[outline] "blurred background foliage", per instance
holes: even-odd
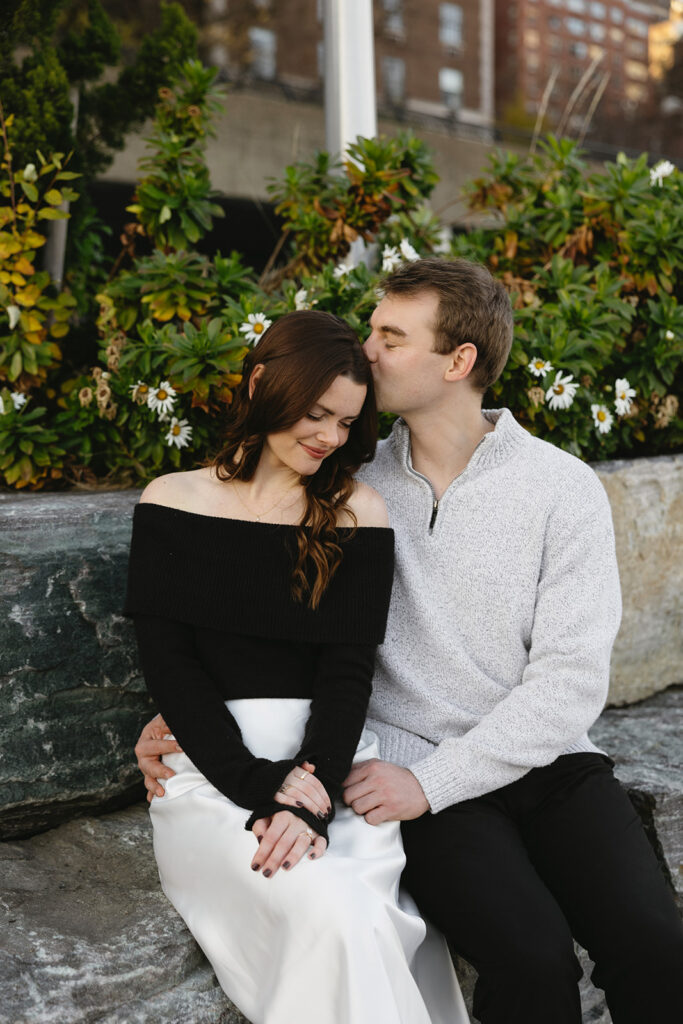
[[[207,255],[198,249],[220,211],[211,189],[204,148],[224,98],[214,76],[195,59],[193,29],[177,5],[163,5],[160,30],[149,34],[133,62],[103,75],[116,59],[118,38],[97,0],[75,3],[12,2],[3,32],[21,17],[27,48],[19,68],[2,66],[3,154],[0,194],[0,475],[8,488],[137,486],[161,472],[199,465],[217,445],[245,352],[276,317],[293,308],[317,308],[343,315],[363,337],[384,273],[408,258],[462,256],[482,262],[507,286],[515,312],[516,328],[511,360],[484,405],[507,405],[528,430],[589,460],[679,451],[683,425],[678,408],[683,340],[683,211],[681,175],[671,164],[649,170],[646,159],[618,159],[592,171],[574,143],[547,136],[535,154],[492,153],[487,171],[465,193],[476,227],[454,236],[428,209],[436,178],[431,154],[414,135],[358,140],[338,165],[325,152],[286,168],[270,189],[282,222],[282,234],[260,275],[237,253]],[[105,261],[100,226],[81,202],[93,174],[109,157],[131,123],[154,114],[118,259]],[[70,217],[66,272],[61,288],[39,264],[50,223]],[[58,84],[40,121],[40,87],[48,74]],[[78,89],[78,120],[70,96]]]

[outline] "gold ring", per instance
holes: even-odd
[[[301,775],[296,777],[298,777],[301,780],[305,780],[305,779],[309,773],[307,771],[303,771],[305,772]]]
[[[299,836],[303,836],[306,835],[311,843],[315,841],[316,835],[310,827],[299,833]]]
[[[279,791],[284,794],[289,788],[291,788],[289,784],[285,783],[284,783],[279,787]]]

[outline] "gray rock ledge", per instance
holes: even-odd
[[[160,891],[151,845],[151,830],[145,804],[138,804],[123,811],[75,821],[30,839],[0,844],[0,872],[5,882],[5,894],[0,904],[0,1024],[248,1024],[223,993],[189,932]],[[683,712],[683,687],[664,692],[636,706],[606,710],[591,734],[617,762],[617,773],[636,800],[669,881],[679,889],[683,828],[683,772],[678,751]],[[611,1024],[601,993],[588,980],[591,965],[582,954],[587,976],[582,983],[583,1024]],[[466,964],[457,968],[465,994],[469,1000],[476,975]]]

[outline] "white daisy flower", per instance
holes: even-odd
[[[539,357],[535,357],[528,363],[528,369],[535,377],[544,377],[547,373],[552,372],[554,368],[549,361],[545,361]]]
[[[606,406],[597,404],[591,404],[591,411],[594,421],[595,426],[600,433],[609,433],[613,422],[613,416]]]
[[[438,233],[438,241],[434,247],[435,254],[442,255],[446,255],[450,253],[452,237],[452,230],[448,227],[442,227]]]
[[[25,167],[23,173],[23,177],[24,181],[29,182],[36,182],[38,175],[35,165],[32,163],[28,163]]]
[[[150,391],[149,385],[142,380],[138,380],[135,384],[130,385],[129,388],[131,391],[131,397],[137,404],[147,404]]]
[[[334,278],[338,280],[345,276],[349,274],[353,268],[345,263],[340,263],[334,268],[333,273]]]
[[[579,384],[574,382],[573,375],[569,374],[563,377],[562,373],[558,371],[554,382],[546,392],[546,399],[551,410],[569,408],[573,402]]]
[[[160,413],[169,413],[172,409],[176,399],[176,391],[173,389],[168,381],[162,381],[157,388],[150,388],[147,399],[147,404],[149,408]]]
[[[308,293],[304,287],[296,291],[294,298],[295,306],[295,310],[306,310],[308,307],[307,301]]]
[[[26,403],[27,399],[26,394],[19,392],[14,392],[10,395],[16,412]]]
[[[650,182],[651,186],[657,185],[661,187],[664,179],[673,173],[676,168],[674,164],[667,160],[663,160],[650,170]]]
[[[0,398],[0,415],[4,415],[5,413],[4,401],[3,400],[1,395]]]
[[[166,443],[170,446],[174,445],[179,449],[188,445],[192,437],[192,428],[186,419],[179,420],[173,416],[168,433],[165,436]]]
[[[397,248],[394,246],[385,245],[382,254],[382,271],[386,273],[391,273],[401,264],[402,259]]]
[[[246,321],[241,324],[239,329],[245,336],[245,340],[249,342],[257,342],[262,335],[273,322],[267,318],[263,312],[254,314],[248,314]]]
[[[399,247],[401,255],[404,260],[412,262],[421,259],[419,254],[408,240],[404,238],[401,242]]]
[[[6,309],[9,319],[9,329],[13,331],[20,319],[20,308],[13,304],[9,304]]]
[[[628,414],[631,408],[632,400],[636,396],[636,391],[630,385],[628,380],[624,378],[622,379],[617,379],[615,383],[615,392],[616,396],[615,403],[615,408],[618,415],[623,416]]]
[[[668,329],[665,333],[665,337],[667,341],[673,341],[675,337],[674,333],[672,330]]]

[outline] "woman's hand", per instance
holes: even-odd
[[[297,766],[287,774],[282,785],[274,797],[275,801],[286,806],[296,806],[303,807],[315,814],[321,820],[326,819],[331,810],[331,803],[323,784],[314,776],[315,766],[305,760],[301,766]]]
[[[145,725],[135,747],[138,766],[144,777],[144,782],[147,789],[147,801],[150,802],[154,796],[163,797],[164,789],[158,781],[159,778],[170,778],[175,775],[174,771],[162,763],[161,756],[165,754],[182,752],[182,748],[174,739],[170,740],[163,738],[171,735],[171,731],[159,713],[149,722]]]
[[[291,812],[283,811],[274,814],[270,819],[270,823],[263,834],[258,830],[268,819],[261,819],[254,824],[253,830],[260,843],[251,864],[252,870],[259,871],[267,878],[272,877],[281,866],[285,870],[291,870],[307,852],[310,859],[315,859],[323,855],[327,847],[327,841]]]

